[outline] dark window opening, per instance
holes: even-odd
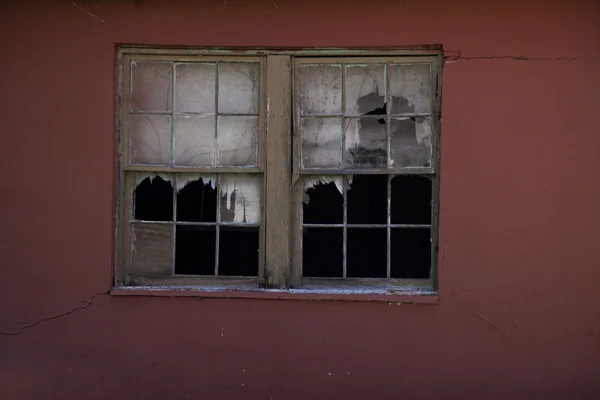
[[[347,224],[387,224],[387,193],[388,175],[355,175],[347,191]]]
[[[339,224],[343,223],[343,197],[334,181],[326,184],[320,183],[306,190],[303,208],[303,223],[308,224]]]
[[[347,231],[347,277],[378,278],[385,278],[387,275],[387,228],[349,228]]]
[[[430,228],[399,228],[391,230],[391,278],[404,278],[425,279],[430,277],[431,251]]]
[[[220,226],[219,230],[219,267],[218,274],[221,276],[258,276],[259,256],[259,228],[247,228]]]
[[[194,222],[216,222],[216,212],[217,190],[211,186],[210,181],[206,182],[201,178],[188,184],[177,193],[177,221]]]
[[[171,182],[165,180],[157,176],[151,178],[149,177],[142,180],[135,190],[134,201],[134,217],[136,220],[157,221],[173,221],[173,188]]]
[[[192,275],[214,275],[215,271],[216,237],[216,228],[209,226],[189,226],[185,225],[176,227],[176,245],[175,268],[175,274]]]
[[[432,181],[428,177],[416,176],[396,176],[391,179],[391,224],[431,224],[432,200]]]
[[[303,264],[303,277],[343,277],[343,228],[308,228],[303,230],[302,250]]]

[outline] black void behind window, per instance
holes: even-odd
[[[402,278],[431,279],[433,238],[435,234],[432,223],[434,196],[433,188],[436,181],[432,122],[433,90],[432,68],[430,62],[414,59],[410,62],[375,58],[358,59],[305,59],[298,62],[295,76],[298,81],[296,99],[298,106],[295,138],[300,142],[295,170],[304,175],[301,224],[302,236],[301,268],[303,278]]]

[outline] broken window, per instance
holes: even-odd
[[[247,51],[240,54],[192,50],[155,53],[148,49],[120,49],[121,71],[119,237],[116,285],[201,285],[233,287],[241,282],[263,287],[286,289],[294,288],[337,287],[434,290],[436,283],[438,185],[441,51],[394,52],[374,51],[372,56],[323,58],[295,51]]]

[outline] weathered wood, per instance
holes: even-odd
[[[261,278],[261,287],[272,288],[287,288],[289,284],[291,216],[290,209],[290,187],[291,173],[290,169],[291,137],[290,127],[291,91],[290,56],[267,56],[267,108],[266,171],[265,214],[266,230],[265,237],[266,247],[265,270]]]
[[[130,274],[152,277],[153,276],[163,277],[172,275],[173,269],[173,249],[174,245],[173,236],[173,229],[172,225],[163,225],[155,224],[137,223],[133,225],[132,236],[132,250],[130,270]]]

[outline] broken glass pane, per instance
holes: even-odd
[[[415,113],[429,113],[431,109],[430,106],[430,68],[429,64],[394,64],[389,67],[390,79],[391,109],[392,114]]]
[[[171,62],[143,61],[131,61],[131,96],[130,107],[132,112],[171,112]]]
[[[145,224],[136,223],[132,227],[132,233],[131,260],[130,271],[132,275],[145,276],[168,276],[172,275],[173,247],[173,225]]]
[[[391,167],[429,167],[431,164],[431,117],[407,117],[405,118],[395,118],[391,120]]]
[[[391,231],[391,278],[405,278],[424,279],[430,277],[431,254],[430,228],[393,228]]]
[[[241,227],[221,226],[219,236],[219,265],[218,276],[258,276],[259,254],[259,228],[249,228]]]
[[[175,274],[190,275],[214,275],[215,271],[216,245],[216,227],[212,226],[199,226],[181,225],[176,227]]]
[[[170,121],[171,117],[166,115],[130,114],[130,145],[129,154],[130,164],[153,164],[166,165],[170,164]]]
[[[346,166],[354,168],[383,168],[387,167],[387,127],[385,118],[361,117],[363,118],[346,118],[344,124],[345,130]]]
[[[341,65],[302,65],[300,73],[301,82],[300,93],[300,100],[301,114],[306,115],[337,115],[341,114],[342,108],[342,74]]]
[[[200,63],[183,63],[181,64],[176,64],[176,70],[175,74],[176,78],[175,89],[175,113],[190,113],[211,114],[215,114],[216,64]]]
[[[177,188],[177,221],[196,222],[216,222],[216,208],[217,200],[216,181],[214,176],[201,176],[190,174],[179,174],[176,176]]]
[[[174,145],[174,164],[181,166],[209,166],[214,165],[215,125],[215,116],[179,116],[175,118],[173,137]]]
[[[303,227],[302,250],[302,277],[343,277],[343,228],[320,228]]]
[[[302,166],[305,168],[339,168],[341,164],[342,132],[342,120],[339,118],[313,118],[302,120]]]
[[[432,196],[432,180],[427,177],[421,176],[399,175],[391,178],[391,224],[431,224]]]
[[[260,221],[260,187],[260,176],[243,174],[236,174],[232,175],[222,175],[218,186],[220,198],[220,221],[224,223],[239,223],[258,224]]]
[[[258,117],[219,117],[217,137],[218,141],[218,165],[223,166],[251,166],[256,165],[257,157],[258,127]]]
[[[374,278],[385,278],[387,275],[387,228],[347,228],[347,277]]]
[[[169,177],[164,175],[158,176],[145,176],[140,174],[136,176],[136,187],[134,193],[134,219],[138,220],[155,221],[173,221],[173,188]]]
[[[258,63],[219,63],[218,69],[219,73],[218,106],[218,112],[221,114],[258,114],[259,106],[260,68]]]
[[[385,65],[368,64],[370,65],[346,65],[346,75],[345,79],[346,91],[346,98],[345,111],[346,115],[384,115],[387,113],[385,99],[386,92],[385,69]]]
[[[387,224],[388,186],[388,175],[354,175],[352,180],[347,189],[347,220],[348,224]]]
[[[319,177],[309,178],[304,182],[305,192],[303,199],[303,210],[302,221],[306,224],[339,224],[343,223],[343,197],[342,176],[338,177]]]

